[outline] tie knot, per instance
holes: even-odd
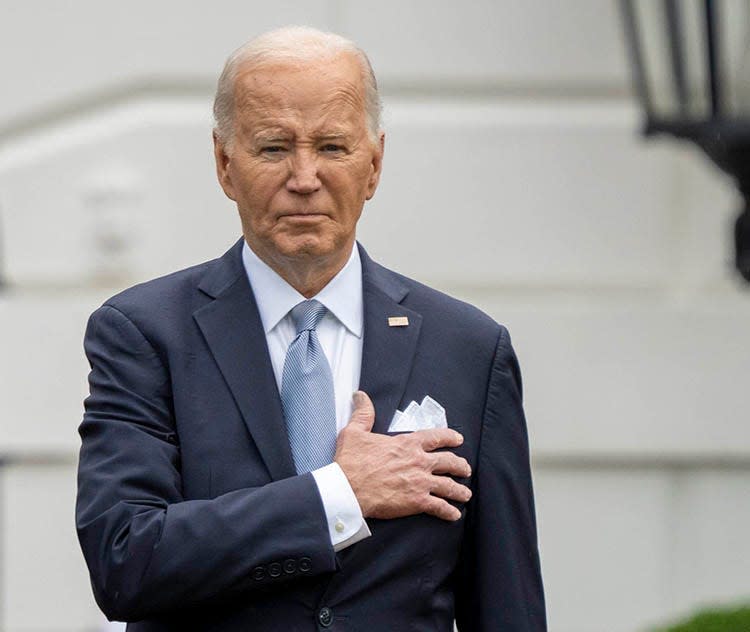
[[[306,331],[314,330],[327,311],[324,305],[315,300],[306,300],[296,305],[291,311],[292,318],[295,325],[297,334]]]

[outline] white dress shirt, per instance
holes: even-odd
[[[348,261],[339,273],[313,298],[323,304],[328,310],[317,326],[317,335],[330,366],[334,384],[337,432],[348,423],[353,408],[352,395],[358,388],[362,361],[363,305],[361,263],[358,250],[355,246]],[[284,365],[288,347],[297,334],[290,312],[293,307],[306,299],[257,256],[245,242],[242,253],[244,266],[257,303],[266,338],[277,386],[280,392]],[[336,462],[312,472],[322,499],[332,545],[337,551],[349,546],[371,534],[347,478]]]

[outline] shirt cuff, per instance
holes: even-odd
[[[324,506],[331,543],[335,551],[340,551],[371,535],[369,528],[362,515],[360,507],[355,495],[345,475],[338,464],[335,462],[311,472],[318,488]]]

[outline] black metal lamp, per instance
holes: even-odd
[[[737,218],[734,229],[736,267],[744,279],[750,282],[750,3],[746,0],[619,0],[630,55],[635,88],[645,114],[644,135],[666,134],[693,141],[724,171],[734,178],[744,199],[744,207]]]

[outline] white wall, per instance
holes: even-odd
[[[631,99],[615,3],[596,0],[543,1],[381,0],[377,5],[343,0],[191,3],[16,0],[6,4],[0,26],[4,99],[0,100],[0,232],[4,287],[0,294],[0,482],[0,630],[92,630],[101,625],[73,534],[74,471],[86,370],[80,343],[87,314],[120,287],[220,254],[240,233],[234,211],[213,180],[209,113],[213,83],[227,52],[255,33],[286,23],[308,23],[350,35],[370,53],[386,99],[386,169],[376,198],[367,206],[359,236],[372,255],[392,267],[472,301],[509,326],[522,364],[536,481],[540,537],[551,630],[562,632],[633,632],[707,602],[749,598],[747,533],[750,529],[750,432],[745,394],[750,368],[749,293],[732,277],[729,224],[738,203],[731,185],[691,149],[660,140],[645,145],[636,135],[640,117]]]

